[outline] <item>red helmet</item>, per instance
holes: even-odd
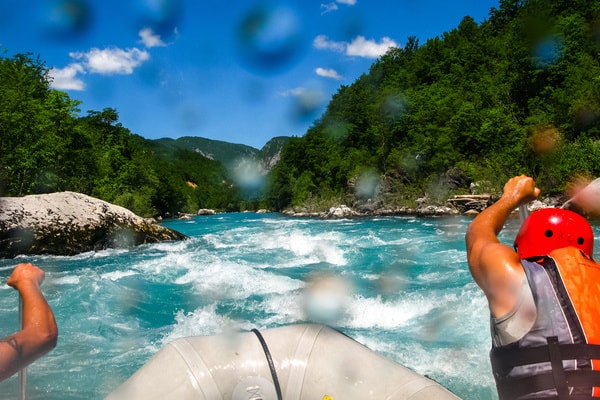
[[[594,237],[592,228],[585,218],[575,212],[563,209],[553,208],[544,208],[531,213],[531,214],[523,223],[515,239],[514,245],[520,258],[527,258],[535,256],[544,256],[556,249],[570,246],[578,248],[591,257],[593,254]]]

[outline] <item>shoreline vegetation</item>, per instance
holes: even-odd
[[[188,239],[185,235],[163,226],[155,219],[141,217],[130,210],[80,193],[62,192],[20,197],[0,197],[0,258],[10,258],[20,255],[47,254],[58,255],[74,255],[85,252],[114,248],[131,248],[142,244],[183,240]],[[417,208],[403,207],[369,207],[370,201],[353,208],[342,204],[318,211],[302,207],[287,209],[278,213],[288,217],[302,217],[328,219],[340,219],[385,216],[405,216],[430,217],[468,215],[475,215],[498,199],[490,194],[480,195],[457,195],[448,199],[445,206],[429,204],[426,199],[419,199]],[[528,207],[530,211],[547,207],[558,206],[561,202],[559,197],[548,197],[532,202]],[[194,215],[219,215],[215,209],[201,209],[195,214],[181,214],[176,218],[191,220]],[[271,213],[266,209],[260,209],[252,212],[260,213]]]
[[[409,207],[405,206],[397,207],[390,206],[373,209],[362,207],[354,208],[343,204],[332,206],[326,210],[313,210],[308,207],[295,207],[280,211],[274,211],[266,209],[261,209],[254,211],[247,210],[242,212],[253,213],[278,213],[290,217],[302,217],[327,219],[390,216],[411,216],[424,217],[447,216],[475,216],[496,201],[499,197],[489,194],[480,195],[455,195],[447,200],[447,205],[440,205],[426,204],[426,200],[422,199],[418,207]],[[549,196],[530,203],[527,207],[529,212],[548,207],[559,207],[565,202],[561,196]],[[218,211],[210,209],[200,209],[197,214],[181,214],[177,219],[191,219],[197,215],[219,215]],[[516,208],[515,213],[520,212]]]

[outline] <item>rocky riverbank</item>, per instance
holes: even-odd
[[[424,200],[420,201],[418,206],[414,208],[406,207],[381,207],[375,208],[363,207],[353,208],[346,205],[340,205],[332,207],[325,211],[311,211],[298,207],[282,211],[284,215],[295,217],[311,217],[331,219],[342,218],[364,217],[377,216],[396,216],[409,215],[423,217],[462,215],[475,216],[498,199],[493,196],[488,194],[482,195],[466,195],[454,196],[447,200],[447,205],[437,205],[429,204]],[[543,208],[550,207],[557,207],[562,204],[563,199],[552,197],[548,197],[543,199],[532,202],[527,206],[530,212]],[[519,211],[515,209],[515,214]]]
[[[22,254],[72,255],[84,252],[109,248],[126,248],[142,244],[186,239],[185,235],[160,225],[155,220],[142,218],[126,209],[83,194],[71,192],[56,193],[18,197],[0,197],[0,258],[10,258]]]

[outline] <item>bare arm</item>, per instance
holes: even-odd
[[[466,234],[467,259],[473,278],[483,291],[487,297],[492,314],[497,317],[502,316],[512,309],[518,297],[524,273],[518,255],[511,247],[500,242],[497,237],[508,217],[519,205],[532,200],[538,196],[540,191],[535,187],[535,183],[531,177],[519,176],[510,179],[505,185],[503,194],[499,200],[479,214],[471,223]]]
[[[21,330],[0,340],[0,380],[6,379],[25,367],[55,347],[57,341],[58,331],[53,312],[42,294],[40,287],[45,275],[41,269],[31,264],[18,264],[7,282],[8,285],[18,290],[22,299],[23,315],[23,326]]]

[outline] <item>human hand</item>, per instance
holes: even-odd
[[[504,186],[503,196],[511,200],[515,203],[515,207],[534,200],[540,195],[540,189],[536,187],[535,182],[533,178],[523,175],[510,178]]]
[[[45,272],[38,267],[30,263],[21,263],[16,266],[11,275],[8,279],[7,282],[8,285],[18,290],[20,289],[21,285],[28,283],[33,283],[37,286],[41,285],[45,277]]]

